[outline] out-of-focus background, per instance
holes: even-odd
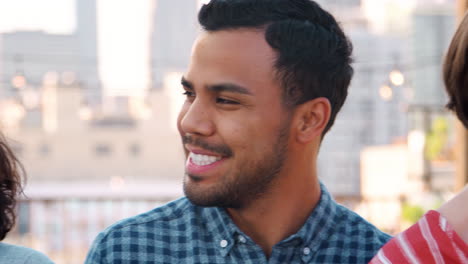
[[[0,8],[0,125],[26,169],[28,178],[25,194],[18,206],[18,224],[5,241],[31,247],[43,251],[58,263],[82,263],[89,246],[99,231],[120,219],[146,211],[182,195],[183,154],[175,123],[177,112],[184,99],[179,83],[188,62],[191,46],[199,30],[196,21],[197,9],[206,1],[186,0],[19,0],[11,1],[1,0]],[[464,5],[454,0],[320,0],[320,4],[337,17],[354,44],[355,73],[347,101],[330,133],[326,136],[319,158],[319,176],[338,201],[356,211],[385,231],[395,233],[417,220],[425,210],[436,208],[465,183],[466,167],[457,168],[457,153],[466,152],[464,130],[457,127],[454,116],[443,108],[447,101],[441,78],[441,64],[456,25],[456,7]]]

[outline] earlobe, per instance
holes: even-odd
[[[297,140],[302,143],[307,143],[315,139],[320,138],[330,118],[331,110],[331,106],[328,99],[321,97],[309,101],[299,106],[296,111],[297,122]]]

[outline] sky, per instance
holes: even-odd
[[[140,0],[136,1],[122,0],[99,0],[97,5],[98,15],[98,36],[100,63],[99,67],[101,79],[104,85],[104,88],[108,95],[124,95],[143,96],[146,88],[148,87],[150,74],[148,65],[150,34],[150,14],[151,16],[150,0]]]
[[[27,30],[36,30],[47,29],[48,32],[55,33],[64,34],[72,32],[75,28],[75,11],[74,0],[42,0],[38,1],[30,0],[0,0],[0,31]]]

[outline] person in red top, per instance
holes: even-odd
[[[427,213],[415,224],[392,239],[380,249],[375,257],[371,260],[370,264],[409,263],[419,263],[423,264],[440,263],[468,263],[468,212],[459,209],[466,207],[468,200],[468,188],[465,188],[462,192],[453,199],[448,202],[437,211],[432,210]]]
[[[372,264],[405,263],[468,263],[468,209],[468,185],[464,190],[436,211],[429,211],[415,224],[395,237],[382,247],[370,263]],[[453,38],[446,56],[443,71],[444,80],[449,99],[448,108],[454,112],[466,128],[468,128],[468,12],[463,19]]]

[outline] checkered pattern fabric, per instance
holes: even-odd
[[[333,201],[326,189],[322,184],[322,192],[320,201],[306,222],[296,234],[292,235],[274,246],[270,258],[266,258],[261,248],[256,244],[234,224],[224,209],[215,207],[201,207],[193,205],[185,197],[146,213],[121,221],[108,228],[97,237],[92,246],[86,260],[86,264],[110,263],[114,264],[187,263],[240,263],[245,264],[278,263],[368,263],[376,253],[391,237],[383,233],[359,216]]]

